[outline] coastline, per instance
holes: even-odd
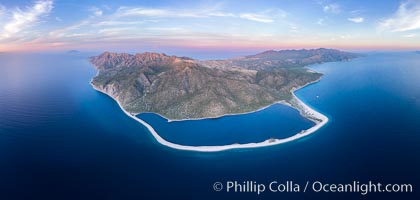
[[[301,101],[294,93],[297,90],[314,83],[318,82],[321,79],[308,83],[298,88],[292,88],[291,92],[293,96],[291,102],[279,101],[272,104],[259,109],[255,111],[247,112],[248,113],[256,112],[264,109],[272,105],[279,103],[292,107],[298,110],[302,116],[314,122],[315,124],[314,126],[308,129],[302,131],[294,135],[287,138],[279,139],[268,139],[262,142],[255,143],[237,144],[232,144],[216,146],[192,146],[182,145],[170,142],[161,137],[154,129],[151,125],[125,110],[118,100],[95,86],[90,82],[91,86],[96,90],[112,98],[119,106],[122,111],[128,116],[145,126],[148,130],[153,136],[160,144],[174,149],[191,151],[206,152],[215,152],[228,150],[233,149],[243,149],[256,148],[276,145],[281,144],[299,139],[308,135],[315,132],[323,126],[328,123],[329,119],[324,115],[316,111]],[[168,122],[175,121],[182,121],[180,120],[169,120],[168,118]],[[188,120],[200,120],[198,119],[185,119]],[[236,114],[226,114],[229,115],[238,115]],[[240,114],[247,114],[245,113],[237,113]],[[227,115],[222,115],[222,117]]]
[[[227,116],[231,116],[254,113],[265,109],[273,105],[278,104],[282,104],[293,108],[299,110],[300,114],[302,114],[302,113],[299,109],[295,107],[289,102],[285,100],[280,100],[260,108],[256,110],[243,112],[233,113],[224,114],[216,116],[211,117],[199,118],[194,118],[174,119],[170,119],[158,113],[150,112],[142,112],[145,113],[152,113],[157,115],[163,118],[168,122],[187,121],[199,120],[208,119],[216,119]],[[316,80],[308,83],[300,87],[296,88],[292,88],[290,91],[292,94],[293,98],[298,98],[294,95],[294,91],[298,90],[302,88],[317,82],[320,81],[320,78]],[[131,113],[127,111],[130,114],[135,116],[142,113]],[[97,88],[93,88],[95,89],[99,91]],[[106,93],[102,91],[101,91],[99,92]],[[118,101],[113,98],[114,100],[118,102]],[[293,101],[293,100],[294,99],[290,100]],[[92,84],[91,85],[94,87]]]
[[[170,119],[158,113],[150,112],[143,112],[146,113],[152,113],[158,115],[163,118],[167,120],[167,122],[171,122],[184,121],[190,121],[208,119],[216,119],[227,116],[232,116],[245,114],[249,114],[257,112],[265,109],[275,104],[282,104],[288,106],[293,107],[291,104],[286,101],[282,100],[281,100],[260,108],[256,110],[238,113],[230,113],[216,116],[212,117],[200,118],[194,118],[176,119]],[[137,115],[141,113],[139,113],[130,113],[133,115]]]

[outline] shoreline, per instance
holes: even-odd
[[[227,116],[232,116],[245,114],[249,114],[264,110],[265,109],[273,105],[278,104],[282,104],[293,108],[299,110],[300,114],[301,113],[299,109],[295,107],[289,102],[285,100],[280,100],[262,107],[256,110],[243,112],[233,113],[229,113],[221,115],[211,117],[199,118],[194,118],[174,119],[170,119],[158,113],[151,112],[133,113],[126,111],[129,113],[134,116],[136,116],[143,113],[152,113],[157,115],[163,118],[168,122],[190,121],[208,119],[216,119]],[[293,88],[289,91],[292,93],[292,97],[291,102],[294,98],[298,98],[294,95],[294,91],[295,91],[307,86],[320,81],[320,78],[316,80],[308,83],[300,87],[296,88]],[[105,92],[101,91],[100,92],[107,94]],[[95,89],[99,91],[97,88],[93,88]],[[114,100],[118,102],[118,101],[113,98]],[[94,87],[92,84],[91,85]]]
[[[257,112],[265,109],[273,105],[277,104],[281,104],[295,108],[291,105],[291,104],[284,100],[282,100],[270,104],[253,111],[250,111],[238,113],[230,113],[216,116],[212,117],[200,118],[194,118],[176,119],[170,119],[158,113],[150,112],[142,112],[145,113],[152,113],[158,115],[166,120],[170,123],[170,122],[189,121],[199,120],[210,119],[216,119],[227,116],[234,116],[238,115],[249,114]],[[129,113],[135,116],[143,113]]]
[[[182,145],[170,142],[161,137],[154,129],[151,125],[125,110],[118,100],[95,86],[90,82],[91,86],[96,90],[112,98],[118,105],[123,112],[128,116],[145,126],[155,139],[158,142],[162,145],[175,149],[180,150],[192,151],[205,152],[216,152],[234,149],[246,149],[263,147],[272,146],[289,142],[296,140],[311,134],[315,132],[329,122],[329,118],[322,114],[318,112],[307,105],[298,98],[296,96],[294,93],[295,91],[314,83],[318,82],[321,79],[318,80],[308,83],[298,88],[292,88],[291,91],[293,98],[289,101],[291,102],[279,101],[259,109],[258,110],[245,113],[237,113],[240,114],[244,114],[256,112],[264,109],[275,104],[280,103],[291,107],[298,110],[302,116],[314,122],[316,124],[308,129],[304,130],[292,136],[286,138],[280,139],[268,139],[262,142],[253,143],[237,144],[233,144],[214,146],[192,146]],[[238,115],[236,114],[227,114],[214,118],[217,118],[229,115]],[[183,121],[181,120],[169,120],[168,118],[168,122],[175,121]],[[184,119],[187,120],[200,120],[198,119]],[[205,119],[212,119],[210,118],[202,118]]]

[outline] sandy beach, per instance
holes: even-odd
[[[300,99],[295,96],[294,91],[295,91],[308,85],[320,81],[318,80],[307,84],[299,88],[293,88],[291,91],[293,95],[293,99],[289,103],[282,101],[275,103],[280,103],[294,108],[299,110],[300,114],[305,117],[314,122],[316,125],[308,129],[302,131],[290,137],[282,139],[268,139],[262,142],[255,143],[237,144],[233,144],[217,146],[192,146],[182,145],[170,142],[164,139],[155,131],[153,127],[144,121],[138,118],[131,113],[127,112],[117,100],[100,89],[91,84],[94,89],[109,96],[118,104],[121,109],[126,115],[140,123],[147,128],[150,133],[152,134],[156,141],[163,145],[174,149],[183,150],[203,152],[214,152],[227,150],[234,149],[245,149],[263,147],[276,145],[296,140],[303,137],[315,132],[323,126],[328,122],[328,118],[324,115],[316,111],[307,105],[303,103]],[[268,106],[265,107],[252,112],[255,112],[266,108],[270,106]]]

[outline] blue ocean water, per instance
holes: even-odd
[[[87,60],[88,54],[0,54],[0,199],[198,199],[376,199],[380,198],[403,199],[418,199],[420,182],[420,54],[408,53],[372,53],[349,62],[327,63],[310,67],[324,73],[321,81],[297,91],[296,95],[306,103],[329,116],[330,122],[320,130],[300,140],[276,146],[254,149],[225,151],[214,153],[204,153],[174,150],[158,144],[144,127],[124,114],[112,99],[92,89],[88,82],[96,73]],[[212,186],[215,181],[225,182],[230,180],[259,182],[288,181],[303,184],[307,181],[321,181],[327,183],[344,183],[372,181],[386,183],[408,183],[414,185],[414,193],[371,193],[364,196],[358,193],[264,193],[259,195],[252,193],[215,192]],[[266,114],[272,117],[273,107]],[[264,114],[250,117],[266,118]],[[290,116],[297,114],[291,110]]]
[[[315,125],[313,122],[301,116],[297,110],[282,104],[275,104],[265,109],[252,113],[231,116],[227,116],[211,119],[197,120],[175,121],[169,122],[164,118],[156,114],[150,113],[143,113],[136,116],[152,126],[162,138],[173,143],[192,146],[207,146],[236,144],[237,143],[242,144],[256,142],[262,142],[270,138],[283,139],[294,135]]]

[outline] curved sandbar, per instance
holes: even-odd
[[[290,104],[283,101],[277,102],[275,103],[281,103],[292,107],[299,110],[300,114],[305,117],[314,122],[316,125],[308,129],[302,131],[290,137],[282,139],[268,139],[262,142],[254,143],[239,144],[235,144],[216,146],[191,146],[176,144],[168,141],[164,139],[155,131],[153,127],[144,121],[138,118],[125,110],[119,102],[113,97],[91,84],[94,89],[107,95],[116,101],[119,106],[124,113],[128,116],[144,125],[159,143],[165,146],[176,149],[181,150],[195,151],[204,152],[214,152],[227,150],[232,149],[241,149],[263,147],[276,145],[292,141],[306,136],[318,130],[328,122],[328,118],[324,115],[316,111],[305,104],[299,99],[295,96],[294,91],[297,89],[292,89],[293,98],[290,102]],[[315,82],[311,82],[299,88],[304,87]],[[266,107],[259,109],[260,110],[266,108]]]

